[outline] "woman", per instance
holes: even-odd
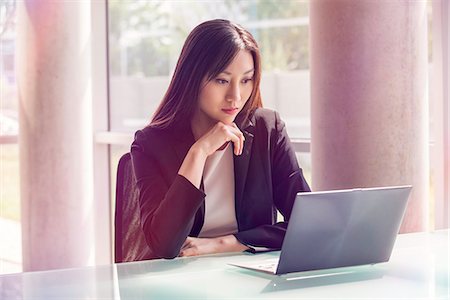
[[[198,25],[188,36],[181,53],[169,87],[149,126],[137,132],[131,150],[132,161],[140,194],[141,224],[149,249],[144,258],[173,258],[177,256],[190,256],[221,252],[252,251],[281,248],[296,193],[310,190],[299,167],[284,124],[276,112],[261,108],[262,104],[259,87],[261,75],[260,53],[256,41],[247,30],[226,20],[211,20]],[[276,223],[276,209],[283,214],[285,221]]]

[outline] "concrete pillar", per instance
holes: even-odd
[[[310,3],[312,128],[312,182],[314,190],[319,190],[412,184],[413,188],[401,232],[419,231],[427,229],[429,179],[428,146],[428,123],[427,24],[426,1],[391,0],[387,1],[371,0],[315,0]]]
[[[17,42],[20,133],[19,134],[23,246],[23,271],[30,271],[91,265],[95,255],[93,240],[92,204],[92,125],[90,39],[90,1],[77,1],[27,0],[18,2],[18,27]]]

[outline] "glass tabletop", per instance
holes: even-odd
[[[447,230],[430,233],[399,234],[389,262],[380,264],[304,272],[294,273],[280,276],[267,274],[235,267],[229,264],[263,260],[278,257],[280,252],[271,252],[259,254],[238,253],[215,255],[169,260],[156,260],[71,269],[24,273],[0,276],[0,299],[181,299],[228,299],[301,298],[316,299],[320,298],[395,299],[449,299],[448,252],[449,234]]]

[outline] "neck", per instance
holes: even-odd
[[[208,118],[205,116],[202,117],[195,113],[191,121],[191,129],[194,136],[195,140],[198,140],[200,138],[214,126],[217,123],[212,120]]]

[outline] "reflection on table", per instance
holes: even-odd
[[[89,298],[118,299],[197,299],[298,298],[337,298],[410,299],[414,298],[439,299],[449,299],[448,255],[449,231],[439,231],[431,233],[419,233],[399,235],[389,262],[380,264],[287,274],[282,276],[271,275],[230,266],[229,263],[261,260],[278,256],[279,252],[256,254],[239,253],[167,260],[157,260],[73,269],[25,273],[0,276],[0,299],[85,299]]]

